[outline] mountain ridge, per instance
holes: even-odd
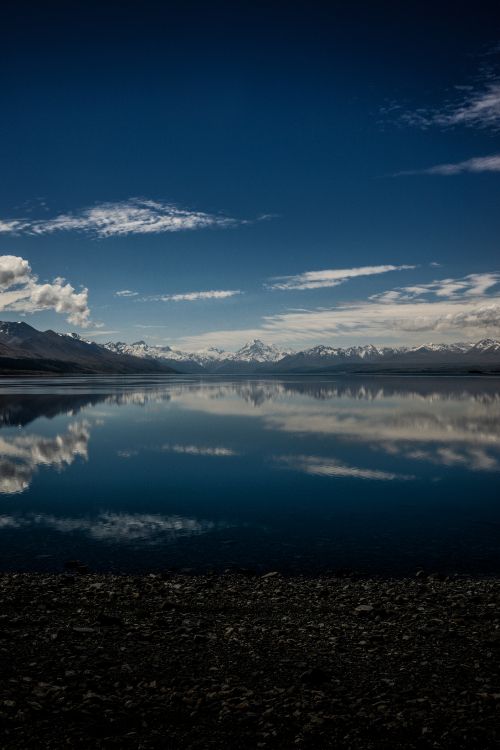
[[[335,347],[322,344],[299,351],[286,350],[275,345],[268,345],[257,338],[247,343],[236,352],[228,352],[216,347],[192,352],[185,352],[166,346],[147,345],[143,340],[131,344],[109,342],[103,345],[112,351],[162,359],[175,364],[181,371],[188,372],[192,368],[210,372],[236,372],[249,367],[259,371],[274,371],[279,372],[322,369],[340,366],[392,365],[456,364],[460,361],[465,365],[490,363],[490,360],[497,360],[500,368],[500,340],[486,339],[471,343],[434,344],[430,343],[413,346],[377,346],[373,344],[347,347]]]
[[[500,341],[489,337],[469,343],[434,344],[430,343],[413,346],[378,346],[372,343],[360,346],[338,347],[321,344],[303,350],[295,351],[266,343],[259,339],[250,340],[234,353],[215,347],[187,352],[168,346],[149,345],[143,339],[132,343],[118,342],[97,343],[74,333],[60,333],[50,330],[41,332],[24,322],[0,322],[0,372],[4,374],[15,373],[79,374],[92,373],[127,374],[143,373],[220,374],[272,374],[357,371],[372,372],[413,372],[455,371],[500,373]]]

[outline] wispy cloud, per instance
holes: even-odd
[[[305,314],[286,314],[270,317],[264,321],[264,328],[274,337],[284,333],[288,339],[293,335],[316,341],[332,340],[336,337],[344,334],[360,336],[367,341],[392,338],[402,334],[420,334],[424,332],[457,332],[466,333],[472,329],[496,329],[500,324],[500,297],[489,301],[476,301],[466,302],[460,299],[437,302],[418,301],[401,304],[387,304],[363,303],[326,310],[313,310]]]
[[[276,277],[270,280],[274,283],[265,284],[267,289],[274,290],[306,290],[337,286],[342,283],[353,278],[364,276],[376,275],[393,271],[415,269],[415,265],[379,265],[375,266],[367,266],[345,269],[328,269],[316,271],[308,271],[297,275]]]
[[[5,234],[13,234],[20,231],[23,225],[23,222],[19,220],[0,220],[0,233]]]
[[[478,273],[459,278],[447,278],[417,285],[403,287],[370,296],[371,300],[384,303],[405,302],[424,298],[427,295],[433,295],[438,298],[456,299],[460,297],[480,297],[484,295],[493,287],[500,283],[500,273]]]
[[[320,343],[352,343],[353,339],[363,342],[388,342],[395,343],[415,341],[421,342],[422,333],[437,332],[442,339],[456,340],[457,333],[462,336],[496,335],[500,324],[500,294],[491,294],[492,287],[500,282],[500,273],[469,274],[465,278],[436,280],[431,283],[393,289],[365,300],[326,308],[290,311],[263,317],[259,326],[250,329],[220,330],[183,338],[179,346],[190,350],[210,346],[235,347],[254,337],[269,343],[294,346],[304,346]]]
[[[126,289],[124,290],[119,290],[114,293],[116,297],[126,297],[124,298],[134,297],[138,296],[138,292]]]
[[[173,294],[144,298],[148,301],[172,301],[176,302],[181,301],[192,301],[218,299],[224,299],[244,293],[240,290],[210,290],[208,291],[197,291],[185,293]]]
[[[410,170],[398,172],[394,176],[416,175],[423,174],[448,176],[466,173],[500,172],[500,155],[490,155],[492,156],[478,157],[455,163],[446,163],[437,165],[427,168],[416,170]]]
[[[28,261],[18,256],[2,255],[0,259],[0,310],[24,312],[29,313],[50,309],[67,316],[69,322],[82,327],[88,327],[90,323],[90,311],[88,305],[88,290],[85,288],[78,292],[61,277],[57,277],[50,283],[39,283],[38,278],[32,271]]]
[[[403,117],[408,122],[424,128],[434,125],[445,127],[451,127],[462,125],[469,127],[484,128],[495,130],[500,129],[500,80],[494,80],[479,88],[468,87],[464,96],[457,101],[450,102],[440,111],[419,110],[413,113],[408,113]]]
[[[86,331],[86,337],[90,337],[107,336],[119,333],[119,331],[114,329],[113,330],[109,329],[98,329],[94,330]]]
[[[195,291],[180,293],[153,295],[147,295],[140,297],[140,301],[145,302],[180,302],[185,301],[189,302],[203,300],[215,300],[228,298],[244,293],[240,290],[208,290],[204,291]],[[136,291],[125,289],[114,292],[114,297],[125,298],[138,298],[140,294]],[[138,323],[136,327],[142,327],[146,328],[153,327],[165,327],[163,326],[142,326]]]
[[[453,92],[440,107],[421,107],[417,109],[403,111],[401,104],[393,103],[382,109],[383,113],[392,117],[398,114],[400,122],[426,129],[433,127],[451,128],[461,126],[498,131],[500,127],[500,74],[497,57],[500,53],[500,45],[491,49],[487,65],[483,64],[474,79],[464,85],[455,86]]]
[[[200,229],[211,227],[229,227],[248,222],[221,215],[181,208],[174,204],[132,197],[129,201],[104,203],[76,212],[61,214],[49,219],[14,219],[0,220],[0,233],[42,235],[50,234],[62,231],[74,231],[87,233],[102,238],[135,234],[148,234]]]

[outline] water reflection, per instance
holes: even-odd
[[[0,428],[9,427],[24,427],[40,417],[52,419],[59,415],[64,414],[69,417],[75,416],[82,410],[105,400],[107,396],[99,394],[74,394],[44,393],[38,394],[9,392],[0,393]]]
[[[83,421],[70,423],[65,433],[50,437],[34,434],[23,434],[12,437],[0,435],[0,493],[17,493],[25,491],[30,485],[34,475],[40,466],[48,466],[60,471],[72,464],[77,457],[86,460],[88,456],[88,444],[90,437],[90,426],[88,422]]]
[[[0,515],[0,529],[47,528],[64,534],[82,532],[94,540],[105,542],[128,543],[140,540],[153,544],[168,541],[172,542],[184,537],[199,535],[210,531],[218,525],[213,522],[175,516],[164,516],[157,514],[141,514],[102,512],[94,518],[84,517],[60,517],[48,514]]]
[[[174,407],[185,412],[200,412],[212,418],[236,417],[258,419],[263,429],[300,435],[329,436],[345,443],[356,441],[367,445],[372,452],[383,452],[392,458],[395,468],[401,460],[487,472],[500,470],[500,389],[497,381],[465,379],[398,379],[355,382],[347,381],[319,381],[306,378],[298,381],[256,380],[203,381],[194,379],[159,383],[152,378],[148,388],[125,387],[110,393],[4,393],[0,395],[0,427],[25,427],[41,417],[51,420],[62,414],[69,418],[93,409],[100,404],[106,407]],[[60,471],[78,458],[87,460],[90,435],[90,421],[69,422],[64,433],[49,437],[28,432],[0,437],[0,493],[14,493],[26,490],[39,466],[50,466]],[[406,473],[381,471],[378,467],[362,468],[348,465],[333,458],[302,454],[268,458],[273,461],[315,475],[372,479],[409,478]],[[163,443],[153,449],[180,455],[226,457],[241,455],[241,451],[227,445],[172,442]],[[122,458],[131,458],[150,448],[135,444],[115,451]],[[89,389],[100,385],[89,381]],[[161,410],[155,417],[161,419]]]
[[[422,379],[418,382],[343,384],[291,383],[236,383],[197,388],[183,387],[172,392],[172,399],[187,410],[200,411],[215,417],[235,416],[259,418],[267,429],[292,433],[328,436],[344,441],[356,441],[367,444],[372,451],[383,451],[397,462],[397,457],[447,466],[461,465],[473,471],[491,471],[499,469],[498,453],[500,448],[500,390],[497,382],[463,383],[459,379],[438,383]],[[348,476],[348,472],[325,471],[325,475]],[[305,465],[318,465],[318,461],[311,455]],[[305,464],[303,455],[296,465]],[[362,473],[353,471],[351,475],[361,477]]]
[[[438,559],[448,567],[500,572],[498,481],[500,466],[500,380],[483,378],[361,378],[301,377],[256,379],[181,377],[161,378],[82,378],[4,382],[0,387],[0,568],[28,567],[42,548],[51,557],[94,557],[101,568],[107,570],[112,549],[126,549],[115,565],[129,570],[181,563],[203,567],[234,564],[308,568],[364,563],[369,567],[405,570],[424,559]]]
[[[237,451],[226,447],[221,446],[207,447],[209,446],[186,445],[175,444],[173,445],[166,444],[161,446],[161,450],[167,452],[171,452],[179,454],[198,456],[225,457],[235,456],[239,455]]]
[[[275,459],[277,463],[282,463],[293,470],[303,472],[312,475],[335,478],[336,477],[382,481],[395,480],[395,479],[404,480],[413,479],[414,477],[410,475],[399,474],[375,469],[364,469],[359,467],[347,465],[332,458],[328,458],[310,455],[299,455],[297,456],[280,456]]]

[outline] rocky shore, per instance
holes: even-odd
[[[165,574],[136,577],[87,574],[76,566],[76,572],[58,575],[10,574],[0,575],[0,746],[4,748],[224,748],[364,748],[488,748],[500,746],[500,586],[498,580],[439,579],[422,575],[406,580],[357,579],[348,577],[285,578],[274,572],[261,576],[238,574],[196,576]]]

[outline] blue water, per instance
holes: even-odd
[[[0,381],[0,570],[62,570],[67,559],[80,559],[93,569],[129,572],[166,569],[218,570],[238,567],[306,573],[343,569],[394,575],[413,573],[418,569],[450,573],[498,574],[500,570],[500,380],[483,378],[370,378],[353,377],[227,378],[171,377],[85,378]]]

